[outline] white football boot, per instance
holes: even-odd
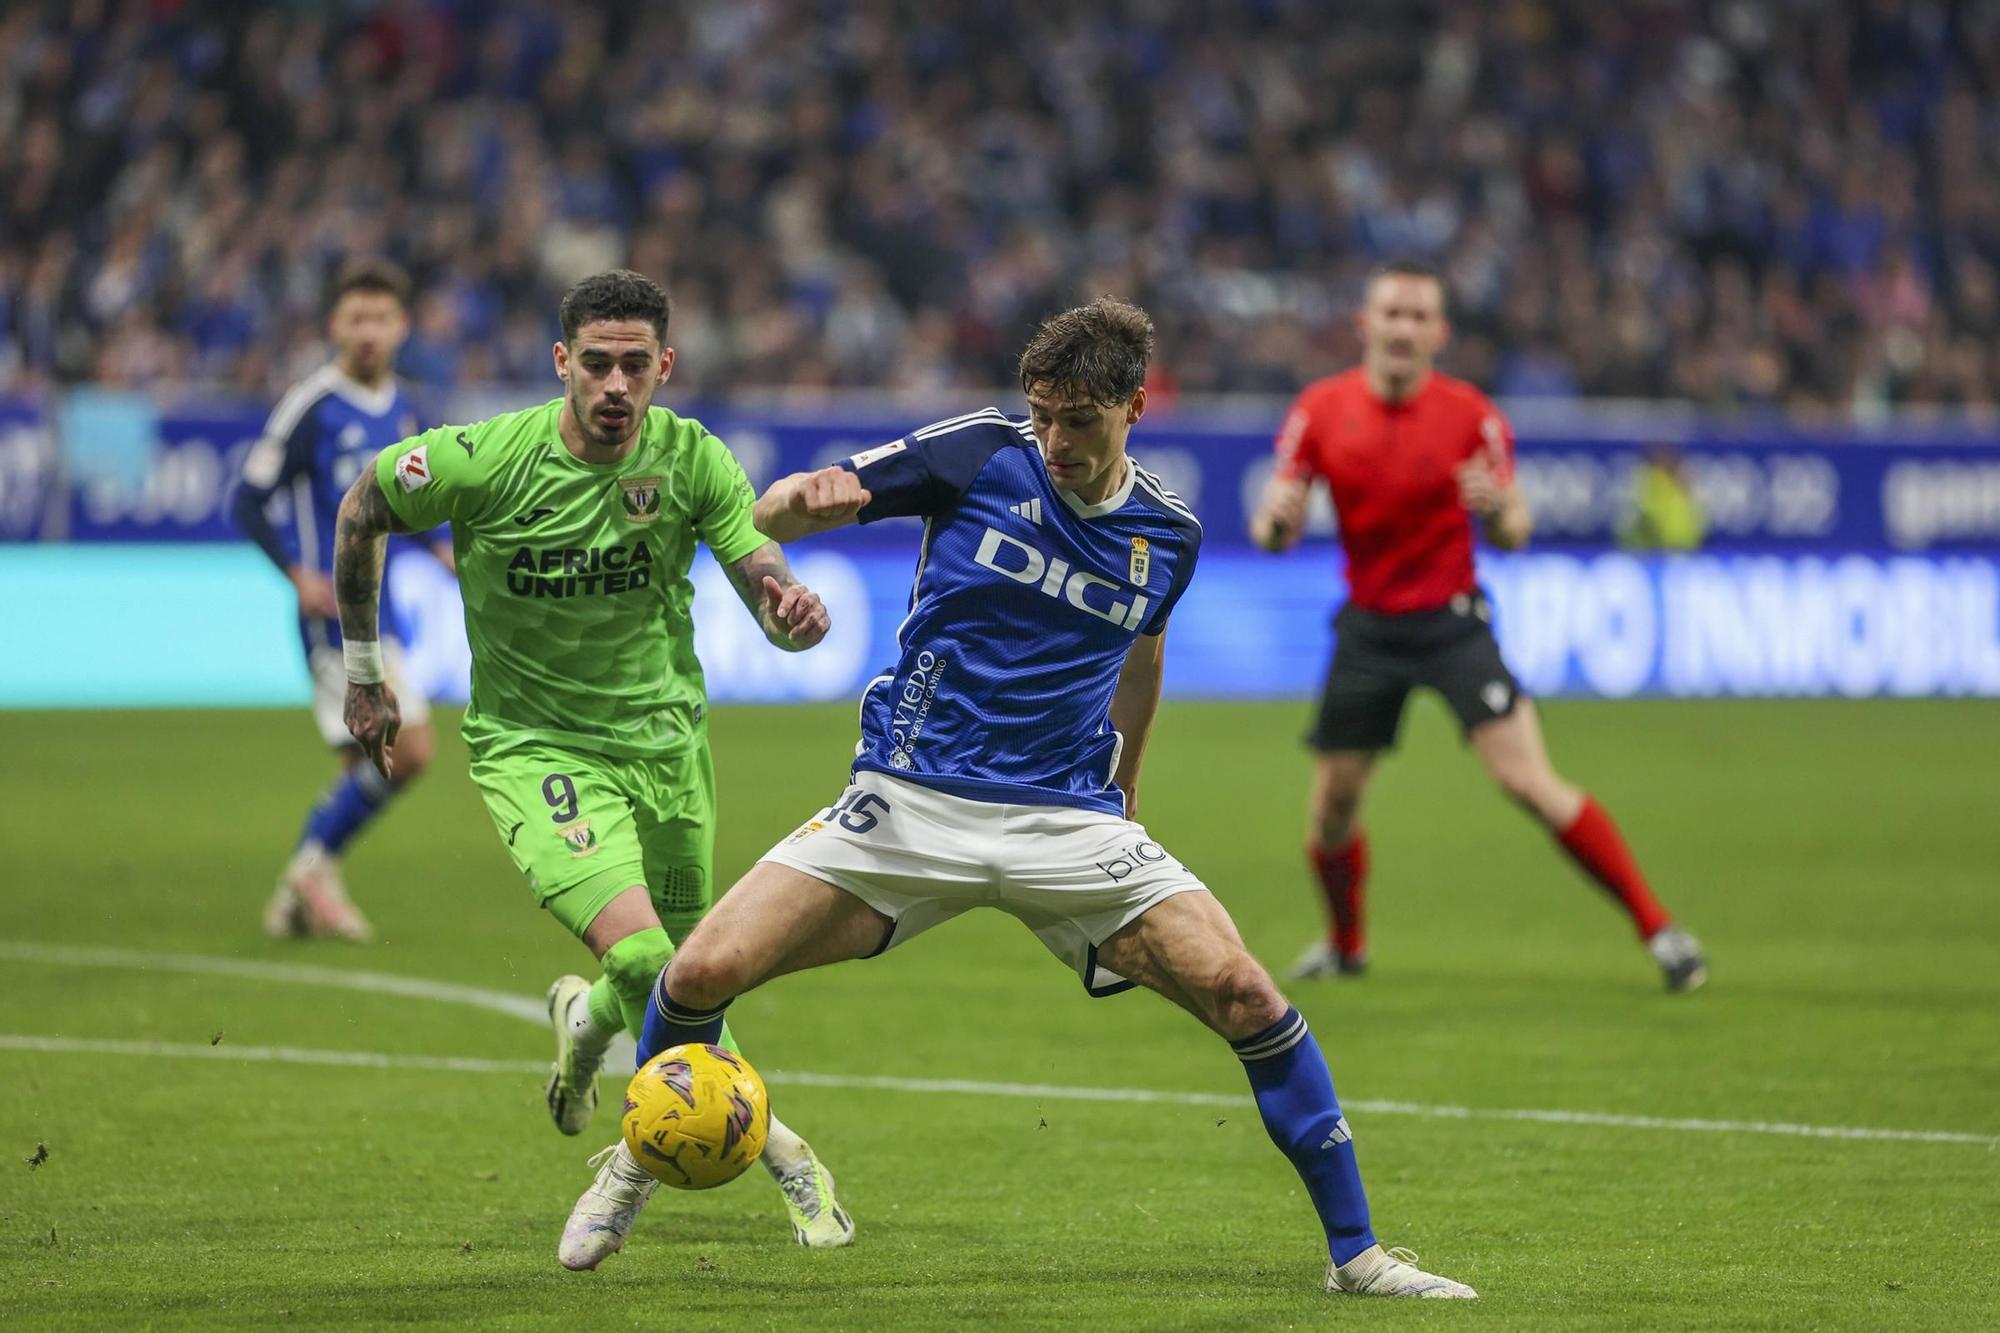
[[[589,1160],[600,1169],[590,1188],[579,1198],[565,1226],[558,1252],[560,1264],[571,1270],[590,1270],[621,1249],[632,1226],[659,1183],[634,1160],[622,1138]],[[835,1199],[833,1178],[806,1143],[774,1117],[763,1161],[785,1199],[796,1241],[811,1248],[838,1248],[852,1243],[856,1227]]]
[[[375,936],[372,926],[347,895],[340,873],[339,860],[317,844],[309,841],[297,851],[285,870],[283,882],[299,900],[307,933],[317,937],[344,939],[353,942],[367,942]]]
[[[1339,953],[1329,942],[1319,940],[1307,947],[1289,968],[1286,974],[1288,980],[1308,980],[1336,976],[1362,976],[1367,972],[1368,958],[1365,952],[1350,954]]]
[[[594,1181],[576,1203],[565,1226],[558,1249],[559,1263],[572,1271],[591,1270],[622,1248],[631,1226],[660,1183],[640,1167],[621,1138],[589,1160],[589,1164],[600,1168]]]
[[[856,1226],[835,1198],[833,1177],[806,1142],[773,1116],[762,1162],[783,1194],[798,1244],[813,1248],[839,1248],[853,1243]]]
[[[1417,1267],[1418,1256],[1407,1249],[1399,1247],[1385,1250],[1377,1244],[1343,1265],[1336,1266],[1329,1260],[1324,1286],[1327,1293],[1430,1299],[1477,1299],[1477,1292],[1470,1286],[1442,1276],[1426,1272]]]
[[[599,1100],[597,1077],[610,1034],[600,1034],[588,1016],[588,998],[592,983],[580,976],[566,974],[553,982],[547,994],[547,1006],[556,1041],[556,1055],[546,1088],[547,1107],[557,1128],[565,1135],[578,1135],[589,1125]]]
[[[265,934],[274,939],[302,938],[307,934],[303,903],[288,881],[280,879],[264,911],[262,924]]]
[[[1701,988],[1709,977],[1705,955],[1697,939],[1688,931],[1676,925],[1668,925],[1655,932],[1645,943],[1648,951],[1660,967],[1665,985],[1670,993],[1686,993]]]

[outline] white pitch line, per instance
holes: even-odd
[[[1951,1131],[1908,1130],[1785,1123],[1674,1118],[1560,1110],[1484,1108],[1365,1099],[1343,1099],[1343,1108],[1357,1113],[1428,1118],[1518,1121],[1691,1132],[1734,1133],[1881,1141],[1971,1144],[1991,1148],[2000,1147],[2000,1136]],[[1049,1085],[773,1071],[770,1080],[804,1086],[1109,1102],[1160,1103],[1249,1108],[1253,1101],[1244,1095],[1136,1089],[1115,1089]]]
[[[226,957],[0,940],[0,960],[84,967],[120,967],[329,987],[427,1000],[488,1010],[546,1025],[549,1019],[545,1002],[517,994],[405,976],[303,964],[264,962]]]
[[[546,1024],[544,1003],[510,993],[394,975],[308,965],[268,963],[223,957],[0,941],[0,959],[77,966],[119,966],[333,987],[464,1005]],[[1361,1114],[1439,1119],[1507,1121],[1680,1132],[1741,1134],[1862,1141],[1950,1144],[2000,1148],[2000,1136],[1965,1132],[1648,1116],[1554,1109],[1486,1108],[1351,1098],[1344,1107]],[[545,1073],[547,1062],[314,1050],[290,1047],[211,1045],[0,1034],[0,1050],[169,1058],[194,1058],[448,1072]],[[768,1082],[791,1086],[1116,1103],[1148,1103],[1249,1109],[1252,1099],[1236,1094],[767,1070]]]
[[[471,1073],[546,1074],[549,1062],[387,1054],[363,1051],[316,1050],[292,1047],[157,1042],[136,1040],[82,1039],[22,1034],[0,1034],[0,1049],[43,1053],[86,1054],[121,1058],[196,1058],[227,1061]]]

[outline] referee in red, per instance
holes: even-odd
[[[1472,519],[1493,546],[1511,551],[1527,544],[1533,523],[1513,474],[1512,437],[1506,421],[1478,389],[1432,369],[1449,333],[1442,280],[1421,263],[1395,262],[1371,274],[1358,320],[1363,364],[1308,386],[1294,404],[1276,440],[1277,468],[1252,521],[1252,539],[1266,551],[1287,551],[1301,539],[1313,480],[1323,478],[1329,488],[1347,561],[1350,597],[1335,619],[1336,647],[1308,743],[1318,756],[1309,806],[1308,856],[1326,901],[1331,931],[1295,965],[1293,977],[1362,973],[1367,961],[1364,909],[1369,849],[1356,814],[1379,755],[1394,746],[1407,694],[1419,685],[1441,693],[1497,785],[1546,826],[1569,855],[1623,907],[1674,992],[1691,991],[1707,980],[1700,944],[1657,901],[1609,813],[1550,767],[1536,711],[1501,658],[1486,597],[1475,581]]]

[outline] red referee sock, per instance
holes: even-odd
[[[1357,831],[1346,844],[1338,848],[1310,845],[1307,849],[1308,858],[1315,870],[1330,921],[1329,943],[1340,956],[1352,958],[1365,954],[1364,903],[1368,856],[1365,834]]]
[[[1581,810],[1571,825],[1556,836],[1570,856],[1624,907],[1644,941],[1672,920],[1653,894],[1613,819],[1592,797],[1585,795]]]

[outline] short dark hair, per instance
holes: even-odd
[[[1437,284],[1442,297],[1448,297],[1448,288],[1441,270],[1427,261],[1413,257],[1395,257],[1380,263],[1370,269],[1363,287],[1364,292],[1371,289],[1378,279],[1388,276],[1401,276],[1427,279]]]
[[[1022,354],[1019,363],[1020,383],[1026,392],[1041,384],[1066,397],[1082,397],[1103,407],[1128,401],[1143,385],[1154,342],[1154,324],[1142,309],[1108,295],[1050,318],[1042,324]]]
[[[349,261],[338,270],[328,300],[328,309],[337,305],[343,297],[354,292],[387,294],[405,308],[409,306],[412,286],[409,276],[402,267],[384,258],[369,257]]]
[[[583,279],[569,289],[560,304],[560,320],[565,343],[574,343],[580,328],[588,323],[609,320],[645,320],[652,324],[656,337],[664,344],[671,314],[671,298],[661,285],[635,271],[620,269],[596,274]]]

